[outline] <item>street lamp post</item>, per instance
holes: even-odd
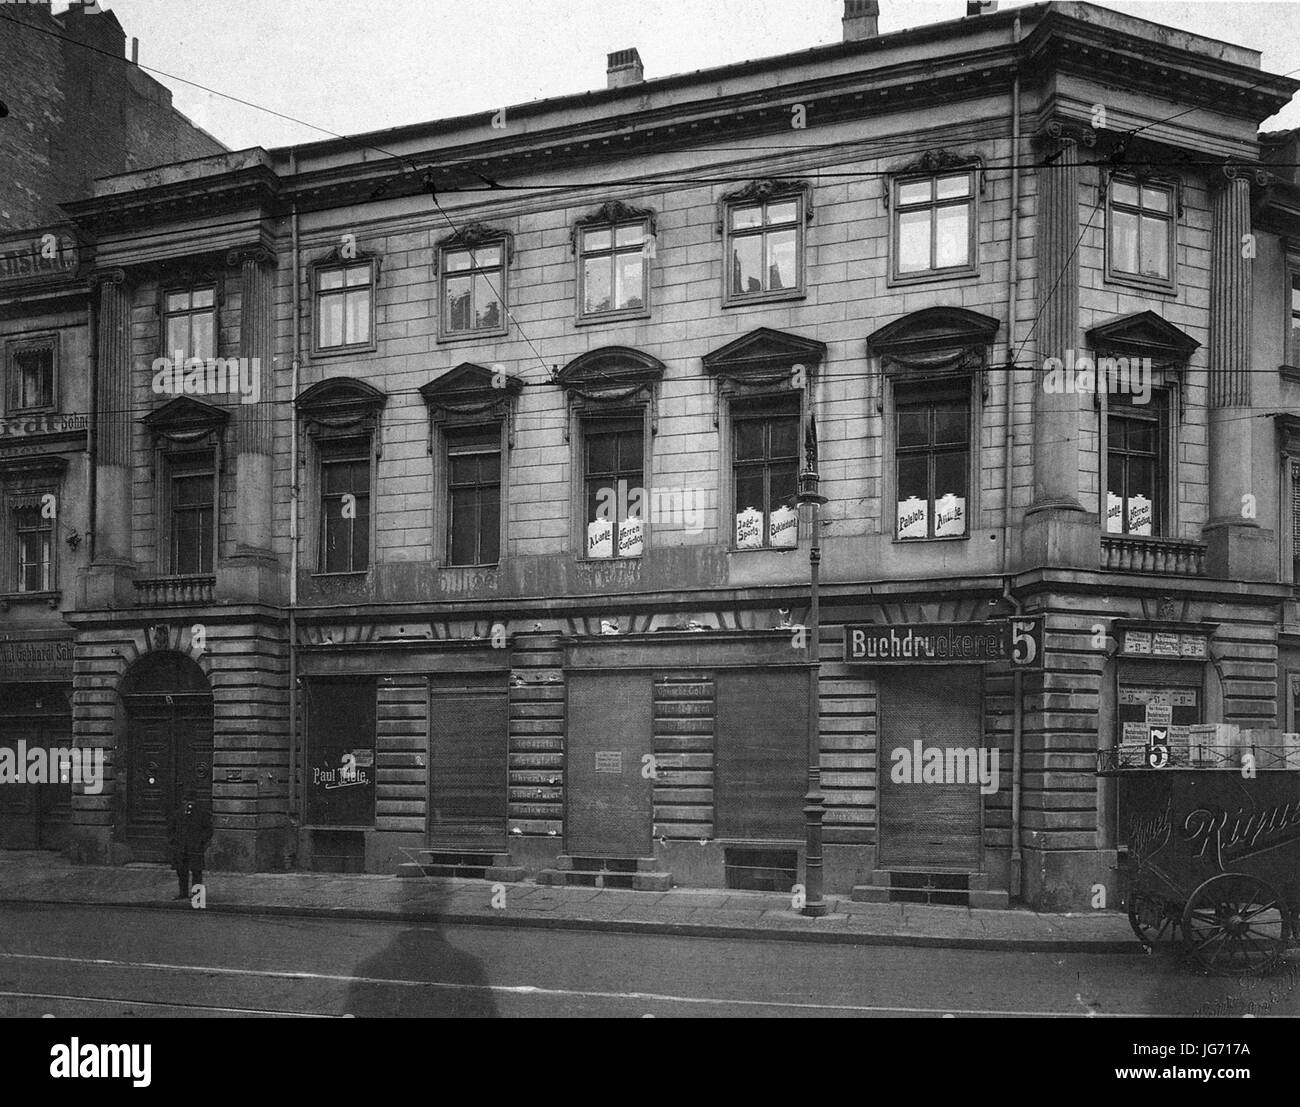
[[[808,787],[804,809],[806,828],[805,885],[805,901],[802,912],[805,916],[820,917],[829,914],[829,908],[823,897],[823,857],[822,828],[824,804],[820,783],[819,696],[820,656],[819,640],[820,508],[828,499],[818,492],[819,478],[817,467],[815,432],[810,423],[807,445],[807,468],[800,472],[798,503],[810,506],[810,609],[806,631],[809,660],[807,731],[807,767]]]

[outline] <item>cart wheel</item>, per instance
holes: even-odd
[[[1162,940],[1175,938],[1180,925],[1180,909],[1163,898],[1141,891],[1135,891],[1130,895],[1128,915],[1130,925],[1139,940],[1149,952]]]
[[[1237,873],[1215,875],[1199,886],[1189,898],[1182,919],[1184,945],[1187,951],[1205,970],[1256,976],[1269,972],[1276,966],[1287,945],[1289,918],[1285,904],[1267,883],[1253,876]]]

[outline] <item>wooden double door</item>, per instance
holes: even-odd
[[[213,710],[211,695],[182,693],[170,695],[151,694],[127,698],[128,720],[128,755],[125,824],[126,838],[137,860],[168,861],[167,818],[189,788],[193,788],[200,804],[210,807],[212,790]]]

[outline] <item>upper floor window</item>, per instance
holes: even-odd
[[[499,562],[501,530],[500,522],[502,461],[500,427],[493,425],[449,430],[447,434],[448,485],[447,498],[448,524],[448,564],[456,566],[493,565]]]
[[[352,265],[324,266],[315,269],[316,346],[318,351],[356,347],[367,347],[372,343],[374,292],[374,266],[369,260]]]
[[[53,587],[53,532],[54,520],[40,503],[25,503],[14,509],[12,521],[16,540],[16,574],[15,591],[21,593],[50,591]]]
[[[753,201],[735,201],[727,204],[726,215],[727,300],[734,301],[800,291],[803,283],[802,239],[806,198],[801,193]]]
[[[1168,477],[1165,450],[1167,402],[1164,393],[1154,393],[1147,404],[1139,404],[1119,395],[1107,397],[1107,487],[1106,532],[1154,537],[1164,532],[1165,488]]]
[[[896,539],[927,539],[963,536],[967,534],[971,459],[971,420],[969,383],[963,382],[942,390],[920,383],[898,386],[895,391],[895,466],[897,507]]]
[[[169,457],[168,512],[170,519],[168,565],[171,573],[179,575],[204,575],[212,573],[216,539],[216,476],[213,456],[211,451]]]
[[[1300,366],[1300,270],[1292,270],[1289,279],[1288,307],[1289,323],[1286,350],[1286,364],[1290,366]]]
[[[631,222],[579,228],[579,269],[581,316],[588,317],[641,314],[647,303],[646,247],[648,240],[646,220],[640,219]]]
[[[893,181],[892,221],[893,275],[894,280],[941,275],[954,275],[974,270],[976,249],[975,188],[976,170],[972,169],[914,177],[900,177]]]
[[[214,285],[167,291],[164,298],[164,333],[166,344],[163,356],[186,360],[192,358],[209,359],[216,356],[216,293]]]
[[[1119,177],[1110,182],[1108,201],[1107,276],[1113,278],[1168,285],[1173,283],[1176,196],[1174,186],[1150,181]]]
[[[589,558],[627,557],[641,556],[644,548],[644,419],[638,418],[599,418],[588,421],[583,429],[584,483],[587,522],[585,556]]]
[[[9,349],[6,371],[6,387],[5,408],[6,414],[53,409],[56,402],[56,341],[52,336],[37,340],[28,340],[12,344]]]
[[[797,395],[785,399],[747,404],[737,402],[732,413],[732,457],[735,517],[735,546],[740,549],[791,548],[798,543],[797,491],[800,456],[800,415],[798,399]]]
[[[453,337],[505,333],[506,326],[504,300],[506,293],[506,243],[500,241],[473,246],[444,247],[441,268],[441,324],[443,337]]]
[[[319,449],[320,528],[319,571],[327,573],[363,572],[368,568],[370,533],[370,458],[368,437],[320,442]]]

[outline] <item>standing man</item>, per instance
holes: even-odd
[[[202,883],[203,856],[212,836],[211,817],[206,807],[198,802],[196,790],[188,786],[180,803],[168,816],[168,839],[180,889],[175,899],[189,899],[194,886]]]

